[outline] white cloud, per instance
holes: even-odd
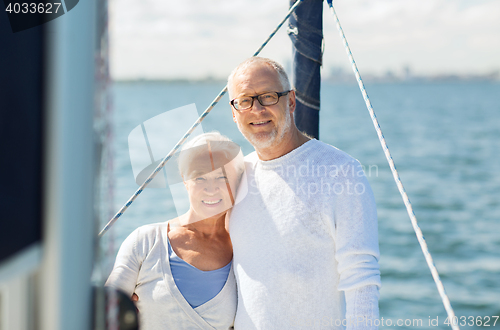
[[[186,0],[182,1],[148,0],[144,1],[114,0],[112,4],[111,21],[111,57],[112,73],[115,78],[198,78],[208,76],[225,77],[233,67],[253,53],[286,14],[288,7],[288,0]],[[397,70],[408,64],[417,71],[426,73],[439,72],[483,72],[500,67],[500,2],[495,0],[477,0],[473,1],[455,0],[340,0],[335,2],[336,9],[360,70],[382,72],[388,69]],[[325,3],[324,30],[326,47],[324,62],[326,69],[335,66],[348,67],[348,62],[331,14]],[[286,24],[272,42],[267,46],[262,55],[271,57],[283,62],[291,58],[291,43],[286,36]]]

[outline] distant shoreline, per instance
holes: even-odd
[[[394,76],[389,74],[383,75],[366,74],[362,76],[363,81],[367,83],[397,83],[430,82],[500,82],[500,71],[496,71],[486,74],[443,74],[424,76],[412,76],[408,77]],[[196,84],[200,83],[215,84],[225,84],[227,80],[214,78],[190,79],[186,78],[166,79],[156,79],[139,78],[135,79],[112,79],[112,83],[119,83],[123,84],[132,83],[154,83],[177,84]],[[327,83],[338,83],[357,84],[356,80],[354,76],[343,72],[337,76],[325,75],[322,78],[322,82]]]

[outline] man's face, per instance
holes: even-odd
[[[291,114],[294,110],[295,103],[291,99],[293,92],[290,92],[288,95],[282,96],[277,104],[270,106],[262,106],[255,98],[252,108],[244,111],[238,111],[232,108],[233,115],[233,119],[237,124],[240,131],[251,144],[257,149],[264,149],[279,145],[290,131],[292,123],[292,118]],[[233,99],[244,96],[254,96],[269,92],[283,92],[278,76],[275,70],[267,65],[257,64],[238,74],[233,78],[231,89]]]

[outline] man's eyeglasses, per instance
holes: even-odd
[[[280,97],[288,94],[291,90],[287,91],[281,92],[269,92],[254,96],[246,96],[237,98],[230,101],[230,103],[236,110],[241,111],[250,109],[253,105],[254,99],[257,99],[259,103],[263,106],[269,106],[274,105],[278,103]]]

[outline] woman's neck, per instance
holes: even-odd
[[[222,213],[209,218],[201,219],[191,208],[187,213],[180,217],[180,225],[187,229],[200,234],[208,237],[219,234],[226,231],[225,226],[225,218],[226,212]]]

